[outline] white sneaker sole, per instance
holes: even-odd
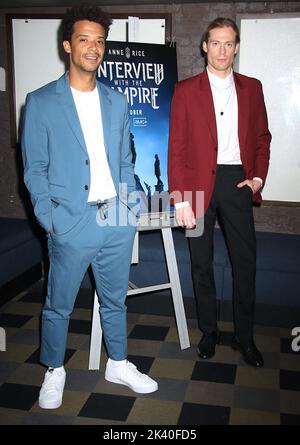
[[[155,381],[152,386],[138,388],[138,387],[131,385],[128,384],[124,382],[119,379],[116,379],[112,377],[105,375],[105,380],[110,382],[113,383],[120,384],[128,387],[133,391],[137,393],[144,394],[152,393],[158,390],[158,385]]]
[[[59,408],[62,404],[62,399],[61,399],[57,401],[47,402],[39,400],[39,407],[43,409],[55,409]]]

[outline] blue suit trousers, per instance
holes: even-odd
[[[87,203],[86,210],[79,222],[67,233],[48,235],[48,246],[50,265],[46,300],[42,314],[42,333],[40,357],[40,361],[49,367],[61,367],[64,363],[69,320],[73,310],[76,297],[87,268],[91,263],[95,279],[100,307],[100,315],[104,338],[109,357],[114,360],[124,360],[127,356],[127,334],[126,299],[131,261],[132,249],[136,228],[134,223],[128,224],[128,214],[131,213],[125,205],[116,198],[109,200],[107,209],[103,210],[94,205]]]

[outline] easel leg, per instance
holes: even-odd
[[[171,287],[173,301],[178,332],[181,349],[185,349],[190,347],[190,343],[186,320],[185,311],[183,303],[183,299],[181,289],[174,245],[172,233],[171,228],[162,228],[162,234],[166,257]]]
[[[89,363],[89,370],[98,370],[100,367],[101,348],[102,342],[102,330],[100,317],[99,310],[99,304],[97,295],[96,290],[94,296],[93,313],[92,317],[91,338],[90,342]]]

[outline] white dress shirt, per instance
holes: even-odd
[[[213,74],[207,69],[210,84],[213,98],[216,119],[218,143],[218,151],[217,164],[222,164],[237,165],[242,164],[240,156],[240,150],[238,136],[238,108],[236,91],[232,72],[225,78],[221,78]]]

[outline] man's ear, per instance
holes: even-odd
[[[239,42],[237,45],[236,43],[235,49],[235,53],[234,54],[236,55],[239,49],[240,45]]]
[[[71,53],[71,46],[69,41],[65,40],[64,42],[63,40],[63,47],[65,52],[69,54]]]
[[[206,54],[207,52],[207,42],[204,41],[202,45],[202,49]]]

